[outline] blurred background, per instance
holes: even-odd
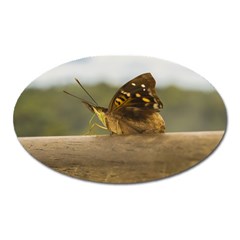
[[[86,58],[70,62],[57,67],[44,74],[32,82],[22,93],[16,103],[14,114],[14,125],[17,136],[44,136],[77,135],[86,134],[89,129],[89,122],[93,114],[79,100],[68,95],[62,91],[65,90],[88,101],[92,101],[74,80],[74,78],[78,78],[100,106],[107,107],[117,90],[128,81],[137,76],[143,73],[150,72],[157,82],[157,93],[164,106],[161,113],[166,123],[166,132],[185,131],[200,131],[225,130],[227,121],[226,109],[220,96],[207,80],[196,73],[180,65],[156,58],[145,57],[125,56],[103,56]],[[108,134],[108,131],[95,127],[91,134]],[[99,123],[96,116],[93,121]]]

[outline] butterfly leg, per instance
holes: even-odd
[[[102,129],[107,130],[107,128],[96,123],[95,123],[90,126],[92,127],[90,127],[88,132],[87,135],[89,135],[94,128],[97,127],[101,128]]]
[[[117,119],[117,127],[116,125],[117,134],[118,134],[120,130],[121,133],[121,129],[119,125],[119,121]]]
[[[89,131],[84,134],[85,135],[89,135],[93,129],[95,126],[96,128],[96,126],[105,130],[107,130],[107,128],[96,123],[91,124],[93,123],[92,122],[94,118],[96,115],[94,114],[91,118],[88,125],[89,125]]]
[[[83,135],[89,135],[91,131],[93,123],[92,125],[92,122],[93,120],[96,115],[94,113],[93,115],[89,121],[88,124],[88,128],[89,130],[88,131],[83,133]]]
[[[110,135],[121,134],[123,134],[120,123],[119,124],[119,120],[116,120],[115,128],[114,131],[112,131],[108,128],[109,131],[111,131]]]
[[[123,132],[121,126],[119,122],[119,120],[117,120],[116,123],[116,134],[123,134]]]
[[[94,113],[93,115],[89,121],[88,125],[90,129],[91,125],[92,127],[92,122],[94,118],[96,115]]]

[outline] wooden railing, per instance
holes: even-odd
[[[20,137],[19,140],[25,149],[35,158],[49,167],[67,175],[82,179],[99,182],[118,183],[132,183],[149,181],[167,177],[183,171],[195,165],[207,157],[217,146],[220,142],[224,134],[224,131],[215,131],[211,132],[188,132],[170,133],[150,135],[109,136],[72,136],[50,137]]]

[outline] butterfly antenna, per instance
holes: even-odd
[[[85,92],[92,100],[96,105],[97,107],[98,105],[97,103],[93,98],[88,92],[82,85],[78,79],[76,77],[75,80],[79,85]]]
[[[64,90],[63,92],[69,95],[78,99],[82,101],[86,101],[85,100],[79,97],[68,92]]]

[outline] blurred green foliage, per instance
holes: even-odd
[[[88,132],[89,126],[89,121],[93,114],[79,100],[65,94],[62,90],[66,90],[84,99],[89,100],[89,97],[75,84],[63,87],[46,89],[29,88],[25,90],[19,98],[16,104],[14,114],[14,125],[17,136],[35,136],[80,135]],[[184,90],[173,86],[157,90],[159,96],[164,106],[161,113],[166,123],[166,132],[179,131],[200,131],[225,130],[227,121],[226,110],[223,102],[219,94],[215,91],[208,92]],[[103,83],[93,86],[86,86],[86,88],[98,103],[101,106],[107,107],[117,89]],[[91,132],[94,134],[105,134],[109,132],[96,128]],[[97,118],[92,122],[98,122]]]

